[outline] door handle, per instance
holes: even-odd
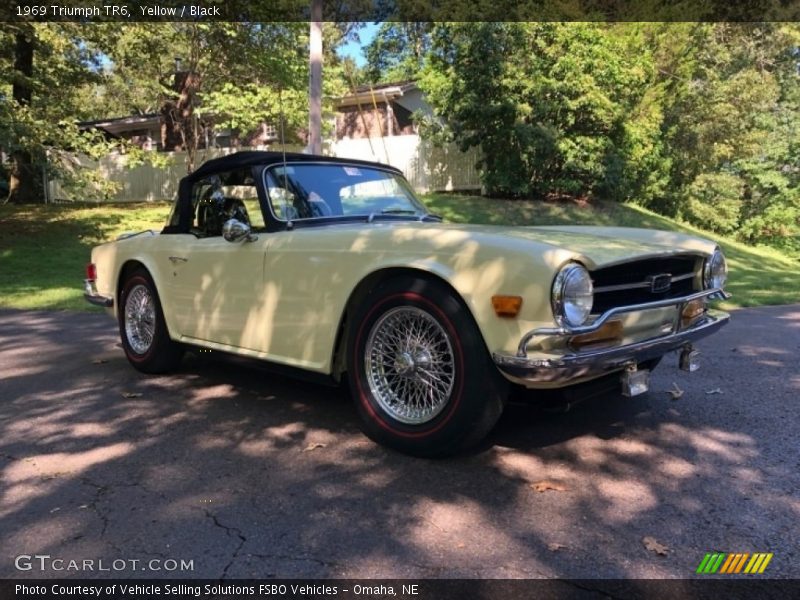
[[[170,256],[169,259],[173,264],[177,264],[179,262],[188,262],[188,259],[183,257],[174,256]]]

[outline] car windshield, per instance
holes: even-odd
[[[289,221],[326,217],[338,217],[361,216],[375,218],[383,215],[418,218],[428,214],[424,207],[415,197],[409,185],[403,177],[390,171],[358,165],[338,164],[293,164],[276,166],[266,171],[265,182],[272,210],[278,219]]]

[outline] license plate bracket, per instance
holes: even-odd
[[[634,397],[646,393],[650,387],[650,371],[647,369],[639,369],[635,366],[626,368],[621,377],[622,390],[622,394],[627,397]]]

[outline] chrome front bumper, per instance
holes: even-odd
[[[572,351],[546,358],[533,358],[528,356],[527,347],[536,336],[572,336],[596,331],[612,317],[621,314],[671,306],[677,306],[680,312],[690,301],[705,298],[726,298],[730,296],[718,289],[699,292],[688,296],[625,307],[610,309],[589,325],[572,328],[561,327],[536,329],[523,336],[516,355],[494,352],[493,358],[498,368],[508,377],[533,386],[552,387],[566,386],[571,383],[590,379],[662,356],[671,351],[689,347],[694,342],[715,332],[729,321],[729,315],[722,311],[709,309],[686,329],[678,329],[679,318],[672,333],[627,345],[586,351]]]
[[[84,281],[84,297],[86,301],[93,305],[105,308],[111,308],[114,303],[113,298],[98,294],[94,284],[94,280],[86,279]]]

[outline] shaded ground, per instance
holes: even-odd
[[[545,414],[528,405],[512,405],[485,445],[466,456],[436,461],[414,459],[385,450],[362,437],[346,393],[269,374],[256,363],[204,354],[188,357],[180,374],[146,378],[129,367],[118,347],[115,323],[100,314],[0,311],[0,577],[77,576],[77,572],[17,571],[13,558],[21,554],[45,554],[66,559],[193,559],[194,571],[174,575],[202,577],[689,577],[707,551],[776,553],[767,572],[774,577],[799,577],[800,457],[797,400],[800,395],[800,305],[741,310],[721,333],[703,343],[704,369],[690,377],[678,371],[672,356],[654,373],[652,392],[633,400],[608,395],[560,415]],[[647,536],[670,549],[661,557],[643,545]],[[535,491],[531,485],[544,479],[565,490]],[[164,573],[122,571],[116,576],[157,576]],[[668,396],[674,382],[685,392],[677,401]]]

